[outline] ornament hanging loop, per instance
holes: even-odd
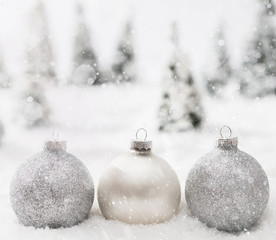
[[[59,140],[59,131],[56,129],[55,128],[52,132],[52,140],[46,141],[44,147],[47,150],[53,151],[66,150],[66,141],[63,141]]]
[[[226,126],[223,126],[220,130],[220,135],[223,139],[227,138],[223,135],[223,130],[226,129],[228,129],[229,133],[228,139],[229,137],[230,139],[232,135],[232,131],[230,127],[225,125]]]
[[[131,143],[131,149],[136,151],[145,153],[145,152],[149,153],[152,147],[152,141],[146,140],[147,138],[147,133],[146,129],[142,128],[141,128],[137,130],[136,135],[136,140],[132,140]],[[144,138],[139,138],[139,134],[141,131],[144,132]]]
[[[142,128],[141,128],[137,130],[136,135],[136,139],[138,140],[142,140],[140,139],[139,139],[138,134],[139,136],[139,132],[143,131],[144,133],[144,137],[143,141],[145,141],[147,138],[147,133],[146,129]]]
[[[52,137],[54,141],[58,141],[59,137],[59,133],[57,129],[54,129],[52,133]]]

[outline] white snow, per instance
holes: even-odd
[[[160,92],[157,86],[126,86],[118,88],[111,85],[100,88],[82,88],[66,87],[58,89],[47,89],[47,95],[53,112],[51,119],[53,123],[52,127],[29,130],[22,128],[13,117],[15,113],[10,109],[15,109],[16,98],[12,90],[0,90],[0,101],[2,105],[0,115],[5,126],[6,134],[0,152],[0,240],[59,239],[164,239],[236,239],[237,235],[221,232],[214,229],[209,229],[197,220],[191,217],[186,205],[183,193],[187,174],[197,159],[204,154],[212,149],[215,141],[219,137],[218,128],[226,124],[232,127],[234,133],[240,138],[240,148],[255,157],[266,171],[269,179],[271,194],[267,209],[258,224],[248,231],[239,235],[239,239],[275,239],[276,233],[276,149],[275,145],[276,127],[276,115],[273,111],[276,101],[274,97],[251,101],[239,98],[219,101],[203,96],[207,119],[201,131],[177,133],[157,133],[157,111],[160,99]],[[9,197],[9,185],[11,178],[17,167],[26,157],[41,150],[44,140],[51,138],[52,131],[56,126],[59,130],[60,138],[68,140],[68,151],[81,159],[86,165],[91,173],[96,187],[101,173],[114,158],[128,151],[131,139],[135,137],[135,132],[140,127],[147,128],[149,138],[153,140],[153,151],[168,161],[176,171],[181,182],[182,197],[180,209],[176,216],[166,223],[154,225],[128,225],[117,221],[105,220],[100,213],[97,200],[95,200],[89,219],[75,227],[64,229],[35,229],[31,227],[25,227],[20,224],[11,208]]]
[[[21,126],[17,118],[18,96],[16,91],[0,89],[0,118],[5,128],[5,135],[0,151],[0,240],[61,240],[104,239],[109,240],[136,239],[186,239],[190,240],[197,239],[212,240],[237,239],[235,235],[208,228],[197,220],[191,217],[186,205],[183,193],[187,174],[198,158],[213,148],[220,126],[230,125],[240,141],[239,146],[258,160],[268,175],[271,193],[267,209],[258,224],[248,231],[239,235],[239,239],[255,239],[276,240],[276,115],[275,111],[276,101],[274,97],[251,101],[234,96],[232,91],[227,92],[227,99],[217,100],[202,96],[207,118],[201,131],[177,133],[158,133],[156,120],[161,97],[161,81],[167,61],[166,57],[171,55],[169,41],[170,25],[173,20],[178,20],[181,27],[181,46],[189,55],[195,75],[199,77],[213,53],[213,35],[221,20],[226,23],[227,44],[236,65],[241,61],[245,42],[254,29],[254,15],[257,11],[257,0],[197,0],[151,0],[106,0],[90,1],[84,1],[86,8],[86,16],[90,23],[93,45],[100,57],[102,66],[108,68],[113,60],[114,53],[126,19],[129,15],[133,15],[136,29],[134,35],[136,41],[138,80],[141,84],[119,88],[109,85],[98,88],[86,88],[64,87],[57,89],[47,89],[46,94],[52,110],[52,126],[29,130]],[[68,141],[68,151],[82,160],[90,171],[96,187],[102,172],[115,157],[128,151],[131,138],[135,138],[135,131],[141,127],[147,128],[149,138],[153,139],[153,151],[168,161],[176,171],[181,183],[182,197],[180,209],[176,216],[166,223],[155,225],[128,225],[120,222],[105,220],[100,213],[96,197],[89,219],[75,227],[64,229],[36,229],[20,225],[9,203],[9,186],[11,178],[19,164],[28,156],[41,150],[44,141],[51,138],[53,129],[59,128],[60,137]],[[1,37],[0,42],[7,69],[19,84],[23,67],[25,43],[28,26],[27,16],[35,0],[1,0],[0,5],[0,21]],[[71,49],[75,26],[74,19],[74,0],[63,1],[47,0],[46,5],[50,23],[50,28],[54,51],[57,58],[57,69],[60,79],[66,81],[71,71]],[[203,87],[196,77],[199,88]]]

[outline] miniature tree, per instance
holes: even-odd
[[[4,61],[3,60],[1,55],[0,58],[0,87],[2,88],[6,88],[11,87],[11,80],[7,73],[6,72]]]
[[[248,46],[247,54],[244,58],[243,67],[244,72],[243,77],[241,81],[241,85],[240,89],[242,94],[253,97],[261,97],[267,95],[276,93],[276,30],[274,22],[275,22],[275,10],[273,2],[270,0],[266,0],[261,2],[261,14],[259,15],[257,27],[253,37],[251,41]]]
[[[49,120],[49,114],[50,112],[45,95],[45,90],[44,85],[47,83],[56,83],[56,76],[54,68],[54,64],[52,50],[50,42],[44,6],[40,0],[32,12],[31,19],[31,34],[27,44],[28,48],[26,52],[26,66],[24,74],[19,84],[20,88],[20,111],[22,115],[23,123],[28,127],[34,127],[48,124]]]
[[[173,55],[167,70],[168,74],[166,75],[165,82],[165,89],[162,98],[162,102],[159,113],[159,120],[160,118],[159,129],[161,131],[182,131],[194,128],[198,128],[201,126],[203,119],[203,110],[201,104],[200,98],[195,86],[193,77],[188,66],[186,57],[181,53],[178,41],[178,33],[175,23],[173,26],[172,45],[173,43]]]
[[[54,83],[57,81],[54,67],[55,65],[48,29],[47,20],[44,6],[41,0],[35,7],[32,13],[31,18],[31,33],[29,36],[27,47],[26,56],[26,65],[25,74],[39,76],[42,81]]]
[[[135,80],[134,67],[134,57],[135,59],[134,52],[132,38],[132,27],[130,22],[128,22],[121,40],[120,39],[119,45],[117,50],[116,59],[115,63],[112,65],[113,75],[114,80],[118,83],[127,82],[132,82]]]
[[[35,127],[44,125],[44,126],[48,124],[49,122],[49,116],[50,110],[47,103],[47,100],[44,93],[45,89],[43,86],[43,83],[41,83],[41,79],[34,76],[26,75],[26,77],[24,87],[22,92],[21,90],[21,104],[20,102],[22,117],[23,115],[23,124],[28,127]]]
[[[212,71],[209,72],[207,76],[205,76],[206,79],[207,89],[210,94],[214,96],[221,96],[223,91],[223,90],[228,83],[232,73],[232,69],[229,62],[229,56],[225,39],[224,34],[223,28],[221,27],[220,27],[217,32],[216,36],[216,40],[215,63],[214,61],[215,66],[212,67]]]
[[[99,70],[98,61],[91,44],[90,32],[84,18],[83,10],[82,5],[78,4],[76,5],[77,11],[77,21],[78,23],[77,28],[77,32],[74,40],[73,59],[73,83],[80,85],[97,85],[102,83],[101,77],[102,78],[101,74]]]
[[[5,130],[4,132],[4,127],[1,121],[0,122],[0,147],[2,144],[2,140],[4,136]]]

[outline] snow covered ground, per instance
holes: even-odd
[[[0,90],[0,115],[5,127],[5,136],[0,152],[0,240],[61,239],[113,239],[219,239],[261,239],[272,240],[276,239],[276,116],[275,112],[276,99],[272,97],[253,101],[237,98],[219,101],[202,96],[206,114],[206,120],[202,131],[177,133],[158,133],[157,128],[157,115],[160,98],[160,90],[154,86],[127,86],[118,88],[111,85],[98,88],[80,88],[66,87],[58,89],[47,89],[47,95],[52,111],[52,125],[48,127],[30,130],[22,127],[15,111],[17,102],[16,93],[11,90]],[[149,138],[153,140],[153,151],[167,160],[175,169],[180,180],[182,191],[182,197],[180,209],[176,216],[166,223],[153,225],[128,225],[117,221],[105,220],[100,213],[96,197],[88,220],[74,227],[65,229],[36,229],[19,224],[10,204],[9,197],[9,185],[11,178],[17,167],[26,157],[41,150],[45,140],[50,139],[54,128],[59,128],[60,138],[68,141],[68,151],[82,160],[88,168],[97,186],[100,175],[110,162],[117,156],[129,150],[130,140],[135,137],[135,132],[140,127],[147,128]],[[215,141],[219,137],[218,130],[224,124],[230,125],[240,141],[239,147],[255,157],[266,171],[269,179],[271,194],[267,209],[259,223],[247,232],[235,235],[208,228],[197,220],[191,217],[186,205],[184,196],[185,180],[190,169],[198,158],[213,148]]]

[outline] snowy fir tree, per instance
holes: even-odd
[[[194,128],[198,128],[201,126],[203,119],[203,110],[201,104],[200,98],[195,86],[194,80],[189,68],[187,59],[181,52],[178,41],[178,33],[176,24],[173,24],[172,45],[173,43],[173,55],[167,69],[167,74],[165,78],[165,89],[163,93],[162,99],[162,103],[159,112],[159,120],[160,118],[159,129],[161,131],[183,131],[188,130]]]
[[[2,88],[6,88],[11,87],[11,80],[6,71],[3,59],[2,60],[2,56],[0,56],[0,87]]]
[[[20,108],[21,113],[23,117],[23,124],[27,127],[33,127],[45,125],[49,124],[49,114],[50,112],[45,95],[44,96],[45,89],[43,84],[40,79],[35,76],[30,75],[22,80],[26,82],[23,85],[23,90],[21,91]]]
[[[46,99],[44,95],[44,84],[49,83],[56,83],[56,76],[54,68],[54,63],[52,50],[48,30],[46,15],[44,6],[42,1],[38,1],[33,10],[31,17],[31,33],[28,38],[26,56],[26,64],[23,77],[19,84],[20,86],[20,112],[22,116],[23,122],[27,127],[33,127],[43,125],[48,123],[49,110]]]
[[[271,94],[276,94],[276,42],[275,9],[273,1],[269,0],[261,0],[261,12],[258,18],[257,27],[252,40],[249,44],[245,58],[244,56],[243,68],[244,72],[240,88],[241,93],[247,96],[254,97],[260,97],[265,96]]]
[[[55,65],[48,28],[46,15],[44,5],[42,1],[38,1],[38,4],[35,6],[31,15],[31,20],[30,24],[31,28],[31,32],[28,39],[26,55],[26,66],[25,73],[28,75],[34,75],[42,81],[53,83],[56,83],[56,75],[54,67]]]
[[[99,70],[98,61],[93,49],[91,45],[91,41],[90,34],[88,27],[85,21],[82,5],[78,4],[76,5],[77,17],[77,32],[75,36],[74,42],[73,55],[73,78],[72,80],[74,84],[79,85],[97,85],[103,83],[102,76]]]
[[[128,82],[132,82],[135,80],[134,67],[134,51],[133,47],[132,30],[132,26],[130,22],[128,22],[125,29],[124,33],[119,43],[119,45],[117,49],[116,60],[114,64],[112,66],[113,73],[113,77],[112,77],[116,83]]]
[[[3,137],[4,135],[4,128],[2,123],[0,120],[0,145],[1,147]]]
[[[206,79],[207,89],[210,94],[217,97],[218,96],[222,96],[223,90],[229,81],[232,71],[229,60],[229,56],[225,39],[223,27],[222,26],[217,30],[215,38],[215,48],[216,46],[215,53],[215,69],[214,69],[208,73],[205,77]]]

